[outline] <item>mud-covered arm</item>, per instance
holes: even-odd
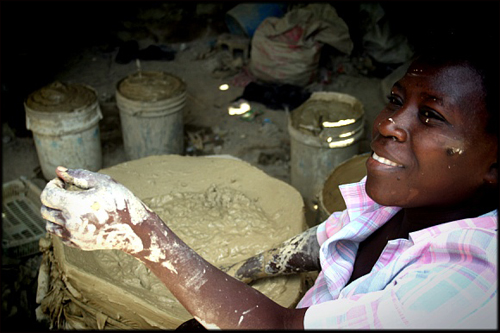
[[[232,265],[220,268],[225,272],[243,282],[248,283],[261,278],[284,275],[294,274],[303,272],[320,271],[319,254],[320,246],[316,237],[317,225],[298,235],[291,238],[276,247]]]

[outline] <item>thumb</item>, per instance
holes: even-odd
[[[81,169],[68,169],[59,165],[56,169],[56,175],[64,181],[66,185],[66,190],[83,190],[88,189],[93,187],[97,184],[96,173],[87,170]]]

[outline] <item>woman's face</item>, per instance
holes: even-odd
[[[417,62],[411,65],[404,77],[394,85],[387,105],[374,121],[371,147],[374,152],[367,162],[367,173],[366,192],[373,200],[383,205],[408,208],[423,207],[444,207],[458,204],[470,198],[484,183],[489,181],[493,163],[496,163],[497,149],[496,138],[485,132],[487,117],[484,100],[484,95],[479,75],[469,67],[464,65],[452,65],[436,67]]]

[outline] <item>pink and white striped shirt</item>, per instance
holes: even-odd
[[[371,272],[346,285],[351,275],[359,243],[365,239],[398,212],[401,208],[381,206],[366,196],[364,179],[359,182],[341,186],[341,191],[346,203],[347,210],[334,213],[324,222],[318,226],[317,237],[321,246],[320,257],[322,269],[314,285],[298,304],[298,308],[308,307],[304,321],[305,329],[338,328],[361,329],[381,328],[388,329],[417,328],[471,329],[497,327],[497,209],[479,217],[450,222],[410,233],[409,239],[397,239],[388,242]]]

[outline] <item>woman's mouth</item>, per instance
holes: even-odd
[[[379,156],[374,152],[373,151],[372,157],[373,159],[382,164],[395,167],[403,167],[403,165],[397,163],[385,158]]]

